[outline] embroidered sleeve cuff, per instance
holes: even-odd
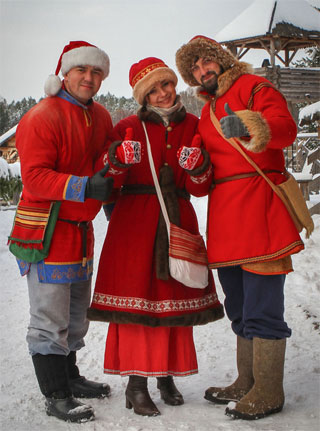
[[[71,201],[80,202],[84,202],[85,200],[85,193],[86,185],[88,178],[87,176],[83,177],[81,177],[70,175],[66,183],[63,196],[63,199]]]
[[[195,177],[199,176],[203,174],[207,171],[211,164],[211,161],[208,152],[203,148],[201,148],[201,152],[203,157],[203,163],[198,167],[192,170],[186,170],[187,173],[194,177]]]

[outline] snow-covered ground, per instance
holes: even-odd
[[[0,427],[1,431],[81,431],[217,431],[316,431],[320,429],[319,410],[319,375],[320,371],[319,354],[319,333],[320,317],[319,302],[320,280],[320,215],[314,215],[316,228],[311,238],[305,241],[306,249],[294,257],[295,272],[288,275],[286,285],[286,319],[293,331],[292,337],[288,340],[285,369],[285,384],[286,402],[283,412],[258,421],[235,421],[224,415],[225,406],[214,405],[203,399],[205,389],[212,385],[224,385],[232,382],[236,375],[235,360],[235,337],[232,333],[227,318],[194,330],[195,341],[198,354],[199,374],[185,378],[176,379],[177,385],[185,397],[185,405],[177,407],[166,406],[160,398],[154,379],[149,379],[150,392],[162,415],[154,418],[142,417],[125,408],[124,394],[127,378],[104,375],[102,371],[107,324],[92,322],[86,340],[86,347],[78,354],[80,370],[85,376],[94,380],[106,381],[111,385],[112,395],[109,399],[89,401],[96,411],[96,421],[83,424],[69,424],[46,415],[44,411],[44,402],[38,388],[31,360],[28,354],[25,338],[29,315],[26,280],[20,277],[14,258],[8,251],[6,243],[15,211],[0,209],[0,262],[1,272],[0,353],[1,357],[0,382],[1,386]],[[107,226],[104,214],[100,212],[94,223],[96,235],[96,268]],[[206,200],[202,198],[194,200],[200,223],[202,234],[205,228]],[[220,301],[224,300],[215,274]],[[319,195],[312,198],[319,201]]]

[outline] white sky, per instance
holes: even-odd
[[[131,97],[132,92],[128,82],[128,75],[130,66],[144,57],[153,56],[161,58],[176,71],[175,64],[175,54],[178,48],[197,34],[213,37],[223,28],[253,2],[252,0],[65,0],[0,0],[0,95],[9,102],[31,96],[37,100],[44,95],[43,88],[47,76],[54,72],[63,47],[71,40],[85,40],[105,50],[110,58],[110,74],[101,87],[99,94],[113,93],[117,96]],[[259,50],[259,55],[245,55],[244,60],[252,63],[258,67],[266,54]],[[187,87],[179,77],[178,92]]]

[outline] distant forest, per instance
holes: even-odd
[[[30,97],[28,99],[24,98],[20,101],[8,103],[4,98],[0,102],[0,136],[17,124],[25,113],[37,103],[40,102]],[[110,114],[114,125],[118,123],[122,119],[137,112],[139,106],[133,98],[117,97],[109,93],[105,95],[98,95],[93,99],[106,107]],[[187,90],[179,93],[185,106],[187,111],[199,116],[200,116],[203,102],[195,96],[192,89],[188,88]]]
[[[8,104],[5,99],[0,99],[0,136],[18,123],[24,114],[33,106],[38,102],[30,96],[28,99],[24,98],[20,101],[16,102],[14,101]],[[109,93],[106,95],[101,95],[95,96],[95,100],[103,105],[110,113],[114,126],[122,119],[137,112],[138,106],[133,98],[117,97]],[[189,88],[185,91],[180,92],[182,100],[187,111],[199,117],[204,103],[195,95],[193,88]],[[310,47],[305,50],[305,56],[292,64],[296,67],[320,67],[320,47]],[[312,125],[304,128],[305,131],[316,131],[316,126]],[[308,102],[297,104],[298,109],[306,105]]]

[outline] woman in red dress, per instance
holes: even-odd
[[[145,123],[151,146],[156,171],[171,222],[196,235],[199,231],[196,214],[190,200],[190,195],[204,196],[212,179],[212,167],[207,154],[198,141],[197,128],[198,118],[186,112],[180,98],[176,93],[177,75],[161,60],[150,56],[134,64],[130,69],[129,80],[133,90],[133,95],[140,106],[137,114],[124,119],[115,126],[113,140],[108,149],[109,176],[114,177],[114,187],[120,191],[109,224],[107,234],[101,255],[93,300],[87,316],[92,320],[110,322],[106,344],[104,372],[129,377],[126,393],[126,408],[133,408],[136,414],[152,416],[161,414],[150,397],[147,386],[147,377],[156,377],[161,396],[165,403],[172,405],[180,405],[184,403],[183,397],[174,384],[173,376],[188,376],[198,372],[196,353],[193,338],[193,326],[207,324],[223,317],[223,308],[217,298],[213,278],[210,272],[208,285],[202,289],[187,287],[170,276],[168,262],[168,236],[151,173],[142,121]]]

